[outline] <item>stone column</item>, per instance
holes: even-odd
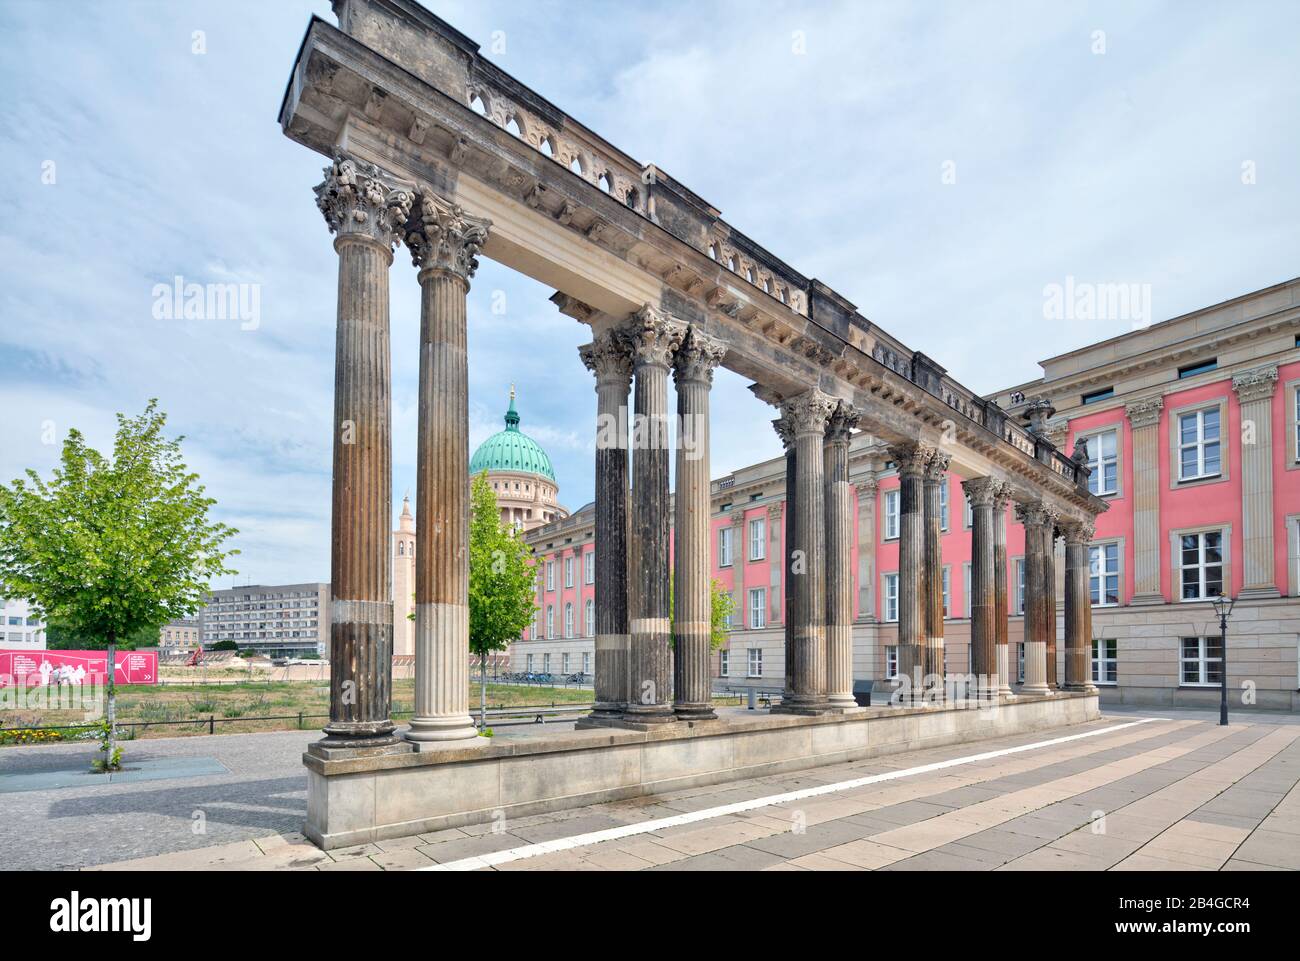
[[[1047,542],[1044,557],[1044,563],[1046,582],[1049,588],[1044,596],[1045,618],[1048,626],[1046,656],[1046,672],[1049,689],[1056,690],[1060,689],[1059,674],[1057,609],[1058,607],[1058,593],[1063,594],[1064,582],[1063,575],[1058,585],[1057,566],[1063,567],[1063,557],[1060,566],[1057,561],[1057,540],[1059,535],[1055,522],[1046,529]]]
[[[917,444],[905,444],[890,449],[890,458],[897,464],[901,483],[900,490],[898,600],[898,671],[900,678],[907,678],[903,696],[904,702],[922,700],[924,676],[928,659],[926,653],[926,635],[923,496],[924,473],[935,451]]]
[[[784,537],[782,549],[782,570],[784,581],[783,614],[784,700],[788,700],[793,694],[796,638],[795,624],[800,619],[799,607],[800,599],[799,586],[802,582],[793,573],[797,532],[796,503],[798,482],[797,451],[792,422],[784,415],[771,422],[785,449],[785,471],[786,475],[784,521]]]
[[[1062,524],[1066,549],[1065,578],[1065,689],[1096,694],[1090,675],[1090,650],[1092,639],[1089,550],[1095,528],[1091,521],[1070,520]]]
[[[723,345],[692,326],[683,340],[674,360],[678,421],[676,462],[674,603],[673,622],[674,650],[674,711],[680,720],[704,720],[717,718],[712,706],[710,653],[712,632],[710,522],[709,394],[715,369],[726,351]]]
[[[870,622],[876,616],[875,594],[876,564],[876,499],[878,491],[878,481],[873,477],[867,477],[856,485],[857,500],[858,548],[858,619]]]
[[[1056,516],[1053,510],[1040,503],[1018,505],[1018,518],[1025,527],[1025,672],[1024,693],[1043,694],[1050,692],[1048,671],[1049,643],[1054,655],[1055,615],[1055,590],[1052,557]]]
[[[1279,375],[1277,365],[1267,365],[1242,372],[1233,378],[1232,385],[1240,402],[1243,553],[1243,582],[1238,597],[1279,597],[1280,593],[1276,582],[1274,561],[1272,401]]]
[[[468,374],[466,298],[490,221],[472,217],[427,190],[422,191],[407,239],[421,286],[421,322],[417,457],[415,680],[414,716],[406,736],[418,746],[478,735],[469,713],[469,517]]]
[[[1155,397],[1130,403],[1125,407],[1131,428],[1133,455],[1134,568],[1135,586],[1131,604],[1164,604],[1160,586],[1160,525],[1159,512],[1160,482],[1159,461],[1161,442],[1159,426],[1163,404],[1162,398]]]
[[[826,710],[826,658],[825,505],[823,444],[827,422],[836,405],[835,399],[814,388],[783,402],[782,411],[794,431],[797,469],[796,494],[792,512],[796,517],[791,566],[792,578],[786,589],[798,595],[797,615],[793,625],[794,641],[794,660],[789,698],[780,707],[783,712],[816,713]]]
[[[408,190],[389,184],[375,166],[341,156],[325,169],[325,180],[315,188],[317,204],[333,234],[339,261],[337,303],[332,492],[330,644],[330,721],[324,729],[326,737],[310,749],[325,757],[335,749],[390,751],[403,748],[390,718],[393,629],[391,554],[391,417],[389,275],[394,245],[400,238],[414,198]]]
[[[991,477],[982,477],[962,482],[964,494],[972,510],[971,609],[971,640],[970,673],[975,676],[974,697],[994,697],[1000,689],[997,647],[996,606],[997,602],[996,579],[997,554],[995,504],[1002,483]]]
[[[687,330],[686,326],[647,304],[636,314],[629,329],[635,380],[632,469],[633,473],[630,552],[630,574],[635,586],[631,593],[630,644],[627,720],[640,724],[656,724],[676,720],[669,695],[672,682],[671,626],[669,604],[669,427],[667,407],[667,380],[672,360]]]
[[[1006,530],[1007,511],[1011,500],[1010,486],[1001,483],[994,494],[993,509],[994,563],[994,588],[995,596],[993,612],[995,630],[996,658],[999,682],[998,694],[1002,697],[1015,697],[1010,678],[1009,630],[1008,565]]]
[[[783,555],[783,547],[781,543],[785,502],[780,501],[768,505],[767,511],[767,555],[769,559],[768,592],[768,611],[766,620],[770,623],[776,623],[781,619],[784,608],[784,600],[782,590],[782,568],[774,561]]]
[[[825,433],[824,456],[826,567],[826,611],[827,701],[832,709],[854,708],[857,704],[853,694],[853,508],[851,486],[849,482],[849,448],[852,431],[860,419],[860,414],[841,400],[830,418]]]
[[[627,702],[629,632],[628,623],[628,464],[627,409],[632,371],[630,348],[625,338],[616,330],[606,329],[591,343],[579,348],[582,363],[596,376],[597,410],[595,468],[595,548],[594,601],[595,609],[594,706],[589,721],[602,722],[621,719]]]
[[[740,545],[743,545],[745,521],[743,504],[733,504],[731,520],[731,547],[733,574],[733,601],[734,605],[733,622],[737,615],[743,628],[748,622],[745,576],[745,565]]]
[[[946,482],[946,471],[950,461],[950,455],[936,451],[927,465],[924,477],[924,537],[926,669],[931,685],[929,693],[932,699],[943,700],[945,696],[945,675],[942,538],[941,488]]]

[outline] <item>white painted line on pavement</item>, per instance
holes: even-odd
[[[699,822],[722,816],[838,792],[878,783],[997,758],[1116,732],[1169,718],[1145,718],[1115,726],[918,766],[715,807],[702,810],[508,849],[417,869],[423,871],[469,871],[587,845],[649,833],[666,828]]]

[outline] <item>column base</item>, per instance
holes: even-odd
[[[1145,593],[1135,593],[1133,597],[1130,601],[1130,606],[1159,605],[1163,605],[1167,603],[1163,595],[1158,592],[1149,592]]]
[[[399,736],[395,735],[365,739],[351,739],[326,737],[309,745],[306,753],[322,760],[344,760],[410,753],[413,748]]]
[[[656,705],[652,707],[644,707],[637,705],[628,705],[621,719],[624,724],[654,726],[675,722],[677,718],[670,705]]]
[[[1009,680],[1009,644],[997,644],[996,649],[996,658],[999,682],[998,689],[998,696],[1004,698],[1012,698],[1016,696]]]
[[[682,703],[674,705],[674,713],[678,721],[693,721],[716,720],[717,715],[711,703]]]
[[[769,713],[776,714],[789,714],[803,716],[816,716],[825,714],[830,712],[831,708],[828,702],[823,698],[809,698],[805,696],[801,698],[797,696],[791,699],[783,699],[781,703],[771,708]]]
[[[833,710],[838,709],[849,709],[858,707],[857,701],[851,693],[837,693],[829,696],[827,700],[828,707]]]
[[[423,744],[435,745],[444,742],[475,738],[479,736],[478,729],[468,715],[439,718],[413,718],[410,727],[402,732],[402,736],[418,750],[426,750]]]
[[[1276,587],[1270,586],[1259,586],[1255,587],[1245,587],[1241,588],[1238,594],[1238,599],[1273,599],[1281,597],[1281,593]]]
[[[1095,695],[1099,694],[1099,690],[1092,682],[1086,682],[1082,684],[1071,684],[1064,687],[1065,691],[1071,693],[1080,693],[1090,695]]]

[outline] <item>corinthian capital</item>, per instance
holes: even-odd
[[[647,303],[641,310],[634,314],[625,332],[630,344],[635,364],[668,367],[686,335],[688,329],[686,324],[676,320]]]
[[[829,419],[826,429],[826,440],[830,443],[836,443],[847,444],[851,438],[852,432],[858,425],[861,419],[861,412],[845,401],[841,399],[837,404]]]
[[[1052,506],[1039,502],[1016,503],[1016,519],[1027,528],[1034,527],[1043,527],[1054,528],[1060,513]]]
[[[1095,521],[1091,519],[1071,518],[1061,518],[1058,524],[1067,544],[1090,544],[1095,534]]]
[[[1133,401],[1126,405],[1126,413],[1134,429],[1158,424],[1163,405],[1163,399],[1159,397],[1152,397]]]
[[[784,415],[772,421],[772,425],[780,440],[784,450],[788,452],[793,448],[795,439],[795,433],[793,424],[787,416]]]
[[[582,362],[596,376],[598,385],[607,384],[621,385],[626,390],[630,383],[632,372],[632,361],[631,350],[625,338],[616,331],[611,329],[600,333],[593,342],[578,348]]]
[[[974,507],[993,507],[1003,486],[1001,481],[995,478],[985,476],[962,481],[963,492],[968,502]]]
[[[714,371],[726,353],[726,347],[721,341],[703,334],[696,326],[692,325],[683,339],[674,359],[675,380],[679,383],[690,381],[700,381],[711,385]]]
[[[477,255],[486,241],[491,221],[467,215],[460,206],[451,203],[426,188],[421,190],[416,207],[409,221],[405,238],[415,266],[420,269],[431,268],[453,273],[467,283],[472,278],[478,267]]]
[[[791,424],[797,436],[810,433],[823,434],[830,418],[836,408],[837,401],[817,388],[812,388],[800,394],[782,401],[782,414]]]
[[[942,482],[951,461],[951,455],[937,449],[932,451],[931,455],[925,467],[924,474],[927,481],[934,482]]]
[[[889,458],[896,463],[900,475],[922,476],[936,452],[935,449],[915,442],[907,442],[889,448]]]
[[[317,203],[331,232],[341,236],[366,236],[391,248],[401,239],[414,196],[409,189],[386,180],[377,166],[339,155],[330,166],[324,168],[325,180],[314,188]]]
[[[1242,372],[1234,376],[1232,383],[1233,390],[1238,394],[1239,401],[1245,402],[1273,397],[1279,374],[1277,365],[1267,365]]]

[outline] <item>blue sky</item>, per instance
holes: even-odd
[[[1043,322],[1044,285],[1076,281],[1149,284],[1155,321],[1296,276],[1300,239],[1300,6],[1293,3],[1023,3],[477,2],[427,4],[483,46],[505,42],[490,58],[641,161],[655,163],[721,209],[726,219],[804,273],[830,283],[873,321],[937,360],[981,393],[1037,377],[1039,360],[1130,329],[1128,321]],[[238,583],[327,580],[335,256],[311,192],[325,161],[282,136],[275,117],[296,49],[312,12],[334,22],[327,1],[161,3],[0,0],[0,155],[5,159],[0,214],[0,478],[52,467],[69,426],[107,448],[116,411],[136,412],[157,395],[226,521],[241,529]],[[523,425],[553,456],[564,502],[574,509],[591,498],[593,382],[576,357],[585,329],[547,303],[550,290],[485,260],[470,295],[471,444],[499,429],[510,382],[517,382]],[[392,274],[395,510],[414,477],[418,287],[400,251]],[[767,409],[748,394],[745,381],[723,371],[714,385],[714,474],[779,453]],[[258,284],[261,323],[155,318],[152,291],[179,274],[188,282]],[[505,295],[505,313],[489,310],[495,292]],[[206,52],[193,53],[194,31],[202,31]],[[1253,164],[1255,183],[1242,183],[1243,163]]]

